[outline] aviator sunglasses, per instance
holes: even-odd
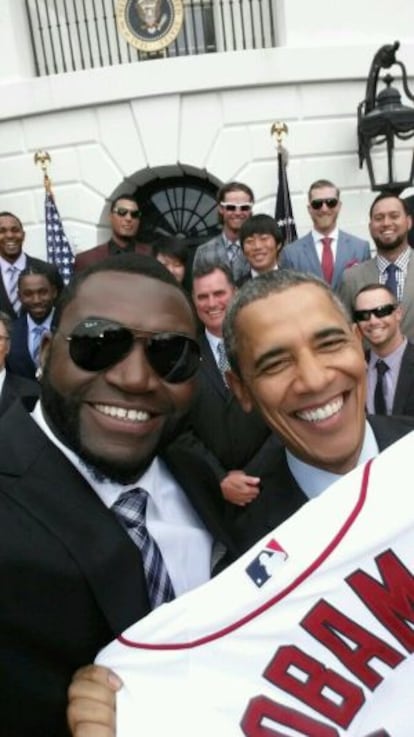
[[[132,329],[115,322],[100,318],[91,317],[85,319],[74,328],[70,335],[62,334],[69,344],[69,353],[72,360],[78,367],[85,371],[96,372],[106,370],[126,357],[131,350],[136,340],[142,342],[146,358],[152,369],[164,380],[170,383],[181,383],[191,378],[197,371],[200,361],[200,351],[197,342],[188,336],[177,333],[162,332],[156,333]]]
[[[355,322],[369,321],[372,314],[379,319],[390,315],[397,309],[397,305],[389,303],[388,304],[374,308],[362,310],[354,310],[353,315]]]
[[[239,204],[237,203],[233,203],[221,202],[220,205],[222,208],[228,212],[237,212],[235,211],[244,212],[249,212],[253,207],[252,203],[243,203]]]
[[[141,215],[141,211],[138,209],[131,209],[123,207],[117,207],[113,208],[112,212],[120,216],[120,217],[124,217],[128,214],[134,219],[138,219]]]
[[[323,204],[326,204],[329,209],[332,209],[336,207],[338,203],[338,198],[317,198],[319,199],[315,199],[311,200],[310,204],[312,208],[312,209],[319,210],[322,208]]]

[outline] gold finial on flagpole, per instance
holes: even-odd
[[[279,149],[282,146],[283,136],[288,134],[288,127],[286,123],[281,121],[276,121],[278,122],[273,123],[271,127],[271,135],[276,137],[277,148]]]
[[[48,167],[51,162],[51,156],[47,151],[43,150],[38,150],[34,155],[34,160],[35,164],[40,166],[44,176],[44,185],[47,192],[51,195],[51,181],[48,175]]]

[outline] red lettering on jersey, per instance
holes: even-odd
[[[263,675],[275,685],[286,692],[296,697],[322,715],[328,718],[340,726],[347,727],[364,702],[364,694],[362,689],[334,671],[325,667],[322,663],[305,653],[294,645],[280,647],[266,669]],[[303,676],[295,675],[293,668],[299,670]],[[333,696],[328,695],[330,690]]]
[[[295,729],[302,737],[339,737],[336,729],[299,712],[292,708],[276,703],[264,696],[258,696],[250,700],[241,722],[240,726],[246,737],[288,737],[285,732],[280,732],[279,727],[286,726]],[[274,722],[275,728],[262,724],[265,720]]]
[[[313,637],[330,650],[344,665],[350,671],[372,691],[382,682],[383,676],[379,673],[369,664],[372,659],[376,658],[393,669],[406,657],[384,641],[371,633],[325,601],[321,599],[301,622],[301,626]]]
[[[414,578],[410,571],[406,568],[392,550],[387,550],[375,559],[382,581],[378,581],[363,571],[359,570],[348,576],[345,580],[374,615],[410,653],[414,651],[414,630],[410,625],[414,624]]]

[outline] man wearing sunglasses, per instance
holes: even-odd
[[[234,181],[226,184],[219,189],[217,196],[217,204],[219,219],[223,226],[221,234],[198,247],[196,251],[193,263],[194,271],[207,266],[222,264],[230,268],[234,280],[236,284],[250,273],[250,266],[244,255],[240,242],[240,229],[244,222],[251,216],[254,202],[254,196],[252,190],[246,184]]]
[[[354,319],[367,346],[367,396],[366,405],[368,413],[375,414],[414,415],[414,345],[408,341],[401,331],[402,309],[392,292],[384,286],[377,284],[370,284],[362,288],[355,298],[353,314]]]
[[[173,448],[168,439],[191,401],[200,360],[193,307],[173,276],[155,259],[133,254],[104,260],[75,276],[56,308],[53,332],[43,339],[41,397],[31,416],[17,404],[0,420],[0,584],[2,596],[0,611],[0,647],[2,666],[2,733],[8,737],[66,736],[65,709],[67,685],[76,669],[94,659],[99,649],[155,607],[208,580],[212,571],[235,559],[237,552],[225,525],[221,490],[210,467],[190,450]]]
[[[359,290],[365,285],[377,282],[388,287],[401,305],[403,312],[401,323],[401,330],[409,340],[414,341],[414,260],[408,240],[408,234],[412,224],[412,218],[409,213],[406,201],[396,195],[389,192],[380,192],[374,200],[371,206],[369,216],[369,229],[377,250],[376,255],[368,261],[347,270],[344,274],[339,294],[349,310],[352,310],[354,299]]]
[[[313,230],[303,237],[285,246],[280,257],[279,267],[292,269],[306,273],[311,273],[323,279],[335,290],[339,288],[344,270],[350,266],[369,259],[371,255],[368,241],[362,239],[338,229],[337,221],[341,208],[340,191],[330,180],[320,179],[311,184],[308,193],[308,211],[313,224]]]
[[[111,204],[109,219],[112,232],[111,237],[108,241],[93,248],[82,252],[76,255],[74,268],[77,273],[88,266],[112,255],[117,255],[127,253],[138,253],[150,255],[151,251],[150,245],[138,241],[138,233],[140,222],[141,212],[138,204],[134,197],[127,193],[123,193],[116,197]]]

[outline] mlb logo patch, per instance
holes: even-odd
[[[245,571],[257,587],[261,587],[272,577],[273,573],[288,557],[286,552],[276,540],[271,539],[250,564],[246,567]]]

